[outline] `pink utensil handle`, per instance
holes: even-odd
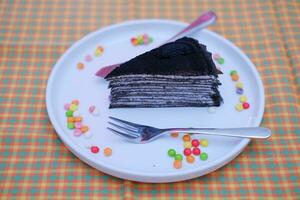
[[[216,14],[212,11],[209,11],[202,14],[195,20],[191,23],[184,29],[174,36],[168,40],[166,41],[168,42],[178,39],[186,35],[192,34],[194,32],[200,30],[198,29],[202,29],[215,22],[217,17],[216,18]]]
[[[171,38],[165,42],[162,44],[164,44],[173,40],[175,40],[199,30],[202,29],[215,22],[216,18],[216,14],[212,11],[208,11],[199,16],[198,18],[191,23],[187,27]],[[116,64],[108,66],[101,68],[98,72],[97,70],[96,76],[103,77],[103,78],[112,71],[116,68],[120,66],[120,64]]]

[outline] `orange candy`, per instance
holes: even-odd
[[[85,125],[85,126],[82,127],[81,130],[83,133],[87,132],[89,129],[89,127]]]
[[[77,68],[81,70],[82,69],[84,68],[84,64],[82,63],[77,63]]]
[[[237,74],[233,74],[231,77],[232,80],[234,81],[238,81],[239,79],[239,75]]]
[[[190,156],[188,156],[186,157],[186,161],[189,163],[193,163],[195,159],[191,154]]]
[[[74,120],[76,122],[81,122],[82,121],[82,117],[80,115],[79,117],[75,117]]]
[[[111,156],[112,152],[112,149],[108,147],[104,149],[104,155],[107,156]]]
[[[184,135],[182,139],[184,139],[182,140],[187,142],[190,141],[190,135],[186,134],[187,135]]]
[[[79,101],[77,100],[73,100],[71,104],[79,105]]]
[[[182,161],[178,160],[175,160],[173,164],[174,168],[179,169],[182,167]]]
[[[73,122],[75,122],[75,118],[73,117],[68,117],[67,120],[68,123]]]
[[[177,132],[173,132],[175,133],[171,133],[171,136],[174,138],[178,137],[179,133]]]

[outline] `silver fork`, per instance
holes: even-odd
[[[232,128],[171,128],[161,129],[145,125],[138,124],[130,122],[113,117],[109,116],[110,119],[115,122],[108,121],[108,123],[115,128],[108,127],[106,128],[114,133],[126,139],[131,142],[138,143],[146,143],[152,141],[165,134],[176,132],[181,132],[197,134],[212,135],[227,136],[231,137],[252,138],[262,139],[267,138],[271,136],[271,130],[267,128],[261,127],[254,127]]]

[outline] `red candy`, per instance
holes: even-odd
[[[244,109],[248,109],[250,106],[250,104],[246,102],[245,101],[242,105]]]
[[[191,143],[193,147],[198,147],[200,143],[199,140],[195,139],[193,139]]]
[[[199,148],[195,147],[194,149],[193,147],[192,153],[195,155],[200,155],[201,151]]]
[[[190,148],[185,148],[183,153],[184,153],[185,156],[188,156],[192,154],[192,152]]]
[[[91,148],[91,152],[96,154],[97,153],[99,152],[99,147],[95,146],[92,146]]]

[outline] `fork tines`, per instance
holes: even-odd
[[[115,128],[113,128],[107,127],[107,129],[120,136],[122,136],[126,138],[130,138],[133,139],[139,137],[138,129],[138,125],[130,122],[113,117],[109,116],[110,119],[114,121],[114,123],[110,121],[107,122]]]

